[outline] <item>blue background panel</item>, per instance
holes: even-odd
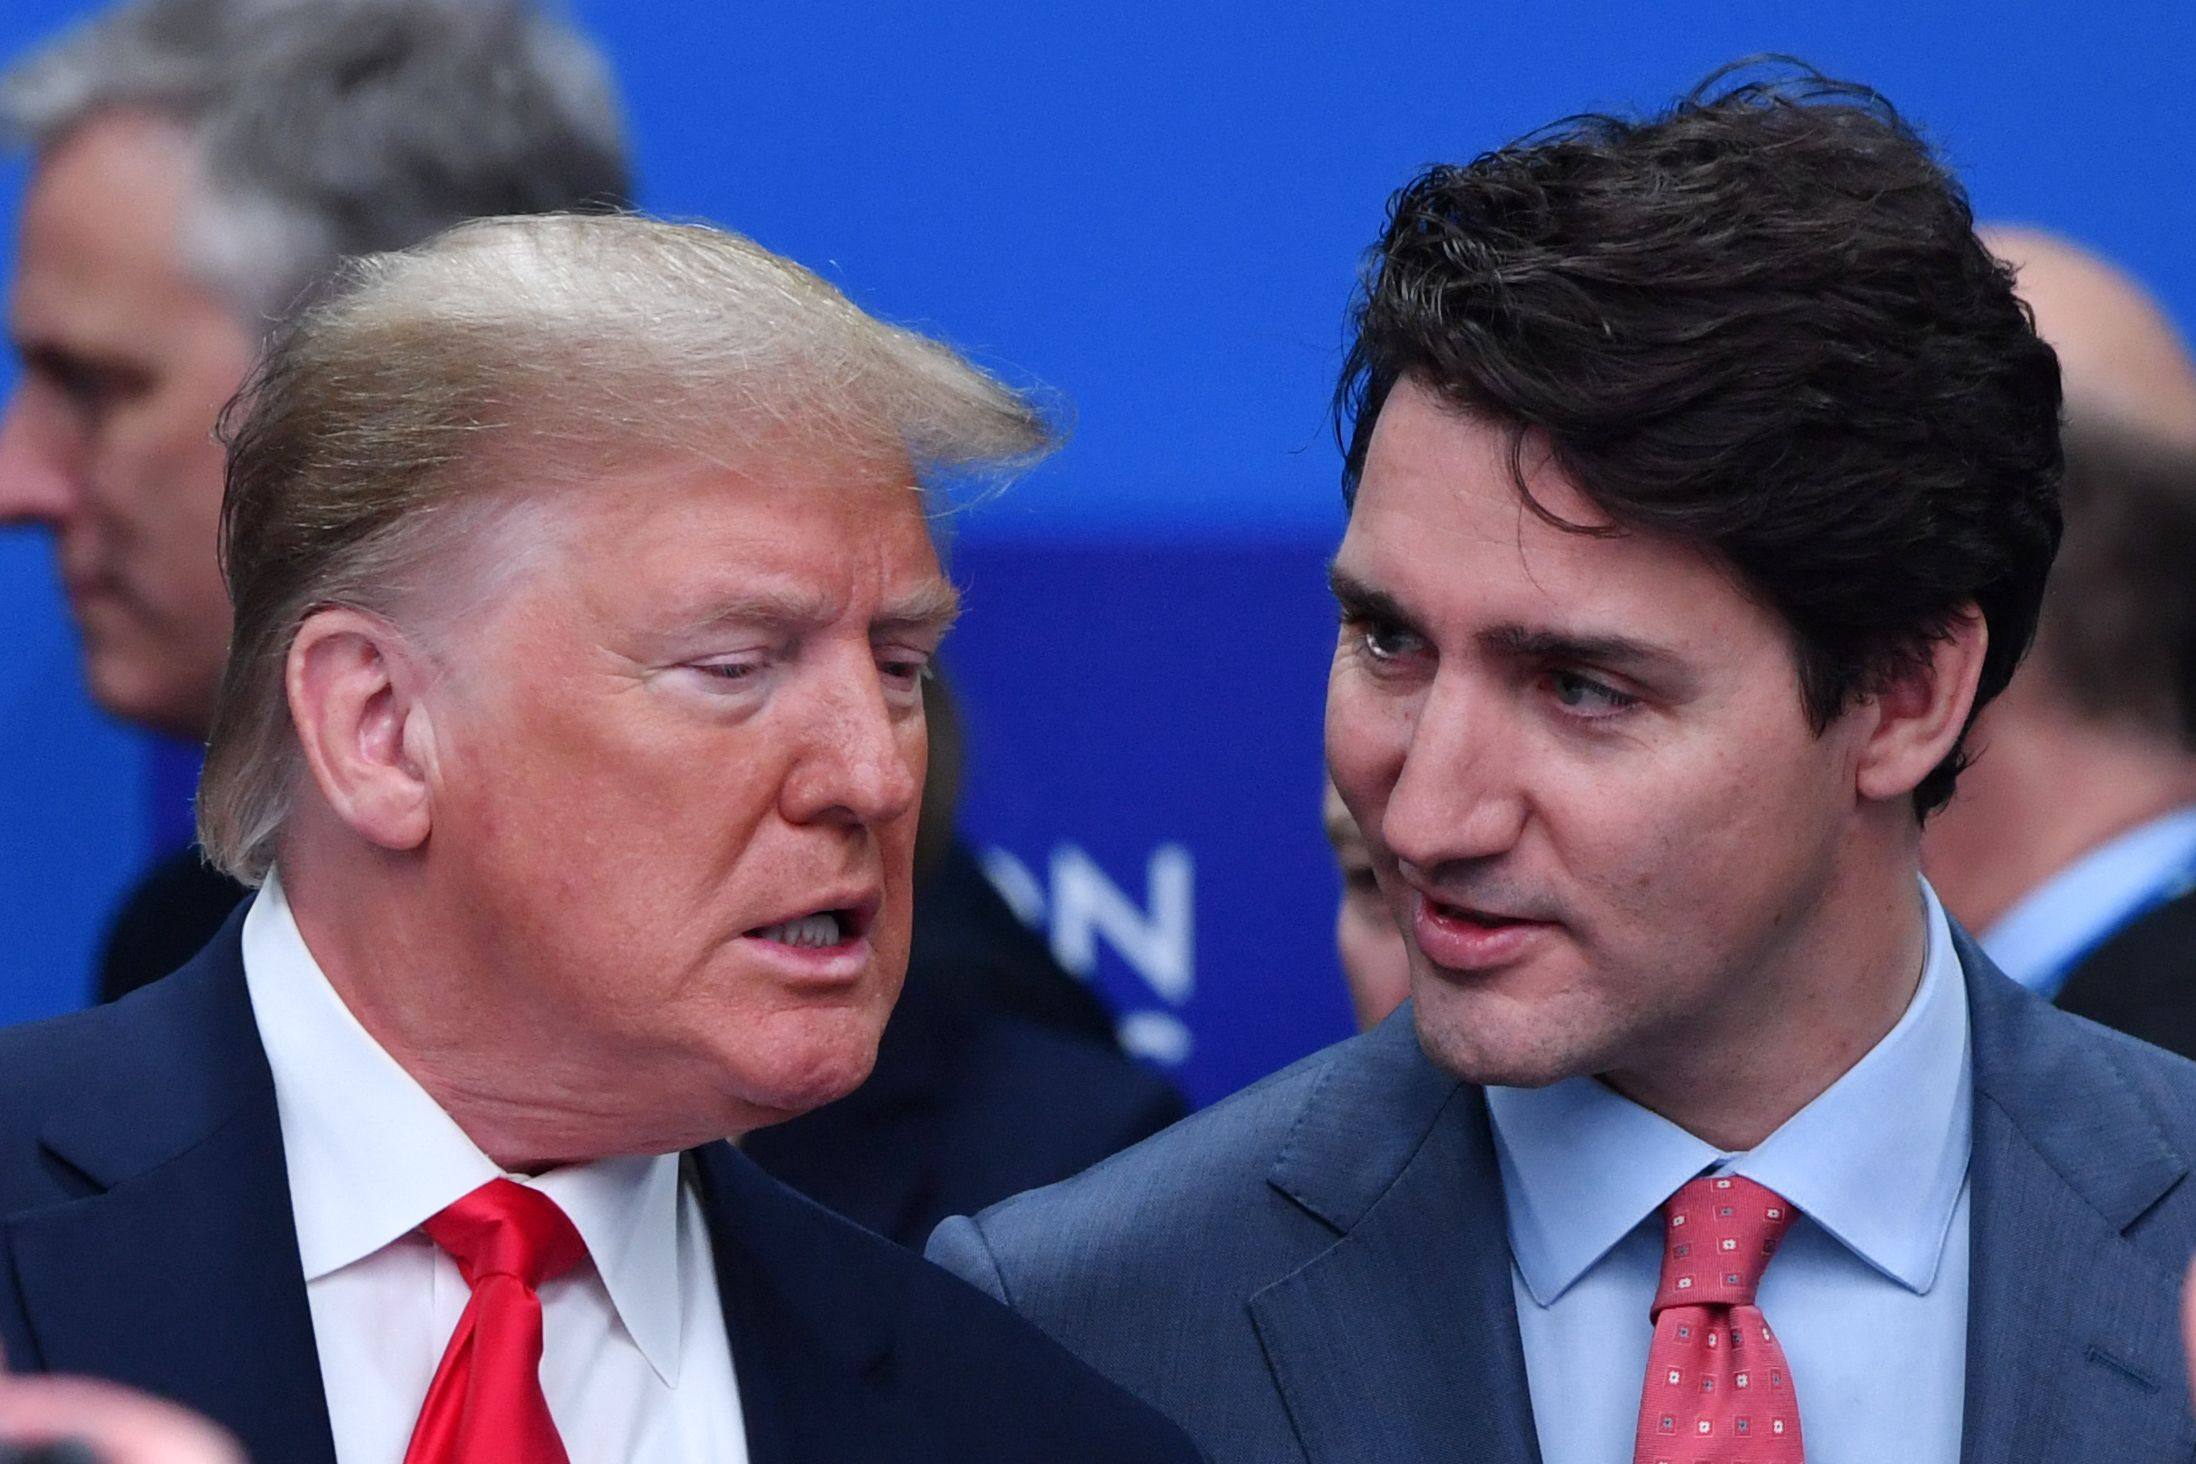
[[[1310,544],[1091,544],[985,541],[965,546],[952,565],[968,606],[946,660],[963,698],[971,769],[963,822],[1035,879],[1045,897],[1038,910],[1072,970],[1100,875],[1165,935],[1165,851],[1180,851],[1194,895],[1187,991],[1167,960],[1137,962],[1138,945],[1093,931],[1094,978],[1134,1033],[1156,1033],[1154,1055],[1177,1057],[1192,1097],[1205,1102],[1349,1030],[1349,1008],[1331,956],[1335,882],[1327,867],[1319,824],[1323,683],[1336,632],[1322,549]],[[1186,1047],[1163,1047],[1171,1021],[1189,1035]]]

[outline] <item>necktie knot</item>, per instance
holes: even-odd
[[[494,1275],[510,1275],[531,1290],[574,1269],[586,1255],[584,1242],[568,1217],[546,1194],[499,1177],[470,1192],[426,1221],[423,1228],[431,1239],[454,1260],[469,1287],[477,1287],[483,1278]]]
[[[1654,1305],[1656,1314],[1670,1306],[1752,1306],[1764,1271],[1796,1216],[1792,1206],[1772,1190],[1740,1176],[1700,1177],[1686,1184],[1665,1204],[1666,1240],[1660,1285]]]

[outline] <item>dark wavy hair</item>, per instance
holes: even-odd
[[[1657,532],[1708,548],[1790,626],[1802,705],[1819,733],[1849,705],[1913,665],[1970,605],[1980,608],[1989,636],[1976,707],[2001,692],[2030,641],[2060,530],[2059,370],[2001,264],[1976,239],[1966,194],[1909,124],[1879,94],[1784,58],[1761,58],[1721,70],[1665,113],[1640,120],[1580,115],[1460,166],[1433,166],[1397,194],[1351,317],[1353,338],[1335,404],[1352,503],[1379,410],[1405,376],[1466,409],[1546,441],[1562,471],[1618,527],[1594,529],[1562,521],[1524,495],[1539,516],[1577,532]],[[1958,745],[1914,792],[1922,817],[1948,800],[1966,756]]]

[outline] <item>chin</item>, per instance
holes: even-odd
[[[865,1081],[875,1065],[878,1033],[849,1031],[779,1045],[759,1055],[750,1050],[727,1059],[737,1076],[735,1088],[743,1104],[765,1116],[753,1127],[794,1118],[849,1095]]]
[[[182,696],[179,691],[143,674],[133,674],[133,668],[121,662],[121,657],[94,656],[86,666],[86,683],[92,699],[105,712],[119,720],[179,738],[202,740],[205,734],[204,717],[198,715],[199,700]]]
[[[1421,1048],[1432,1062],[1460,1080],[1482,1086],[1540,1088],[1600,1070],[1594,1055],[1578,1042],[1561,1040],[1559,1026],[1544,1014],[1519,1010],[1495,1011],[1480,1003],[1427,1001],[1421,996],[1412,1011]]]

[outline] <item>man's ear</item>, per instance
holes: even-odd
[[[390,850],[410,850],[424,843],[431,828],[433,737],[422,695],[434,669],[400,630],[384,619],[350,608],[330,607],[309,614],[292,640],[285,668],[286,691],[293,721],[315,784],[334,813],[364,840]]]
[[[1858,792],[1865,798],[1884,801],[1906,798],[1953,749],[1964,727],[1975,698],[1988,642],[1988,629],[1979,608],[1970,605],[1909,665],[1902,668],[1870,697],[1875,722],[1860,750],[1856,774]]]

